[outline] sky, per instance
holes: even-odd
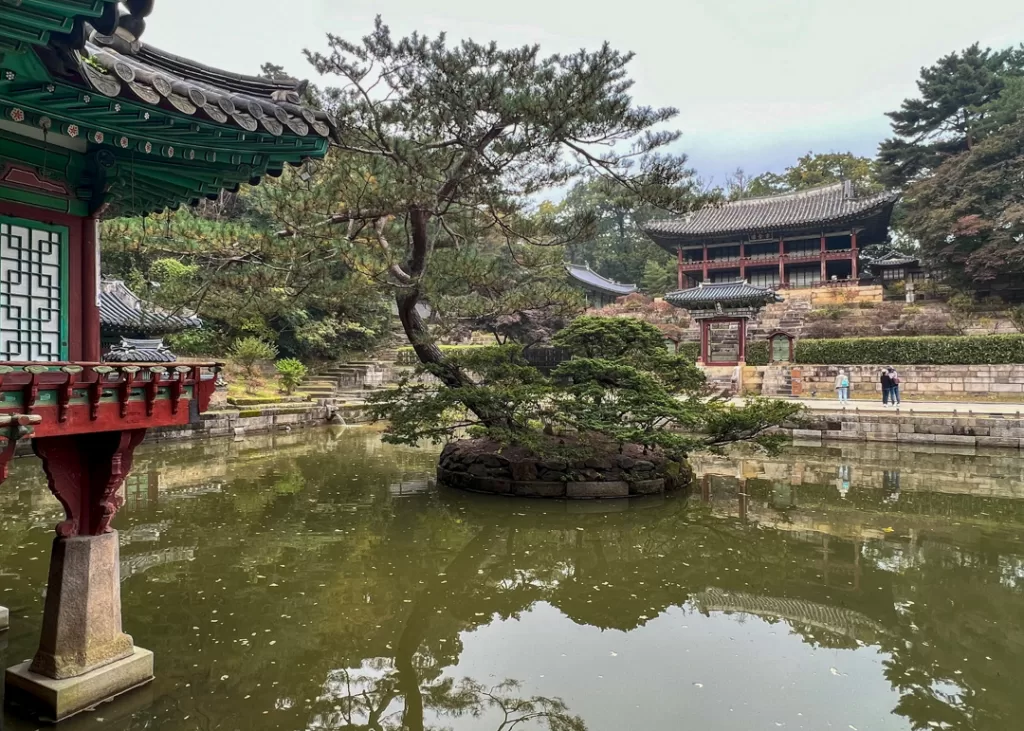
[[[1019,0],[656,0],[516,0],[499,3],[469,0],[163,0],[148,20],[146,43],[223,69],[254,74],[265,60],[282,65],[291,75],[327,85],[305,61],[301,49],[324,50],[326,32],[355,40],[368,33],[379,13],[397,37],[415,31],[431,35],[446,31],[450,39],[470,38],[512,46],[537,43],[546,54],[595,47],[606,41],[616,48],[637,53],[630,69],[637,103],[679,108],[673,126],[684,133],[677,150],[684,151],[705,182],[719,186],[739,166],[749,174],[780,172],[804,152],[846,152],[871,156],[890,129],[884,113],[897,108],[904,98],[914,95],[920,68],[975,42],[999,48],[1024,42],[1024,3]]]

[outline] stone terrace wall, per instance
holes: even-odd
[[[813,412],[804,428],[783,430],[789,433],[794,440],[807,441],[833,440],[883,442],[917,445],[953,445],[971,450],[980,447],[994,447],[1018,450],[1024,448],[1024,420],[1015,415],[995,416],[958,415],[950,417],[934,415],[910,414],[905,411],[871,414],[862,414],[853,409],[822,413]]]
[[[937,366],[915,365],[896,365],[901,380],[900,387],[902,398],[913,400],[916,396],[932,399],[989,400],[1024,401],[1024,365]],[[787,382],[794,379],[798,370],[803,396],[834,397],[834,381],[840,367],[851,376],[851,398],[881,398],[880,370],[888,364],[851,366],[813,365],[769,366],[764,379],[765,388],[764,395],[793,395],[785,391]],[[780,377],[788,372],[790,379]]]

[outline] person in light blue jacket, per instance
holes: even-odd
[[[840,370],[837,375],[834,386],[837,393],[838,400],[842,403],[846,403],[849,398],[849,394],[850,382],[848,374],[844,370]]]

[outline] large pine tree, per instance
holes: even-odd
[[[1009,79],[1024,74],[1024,47],[993,51],[976,43],[961,52],[954,52],[940,59],[933,65],[922,69],[918,84],[919,97],[905,99],[899,109],[888,113],[895,134],[880,145],[878,157],[882,182],[892,187],[902,187],[937,167],[951,157],[972,148],[990,129],[991,104],[999,98]]]

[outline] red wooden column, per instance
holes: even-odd
[[[738,361],[741,363],[745,363],[746,333],[746,319],[740,317],[738,327],[738,335],[739,339],[738,348]]]
[[[684,276],[683,267],[683,255],[682,248],[678,246],[677,251],[677,286],[679,290],[683,289]]]
[[[709,362],[708,358],[709,354],[709,320],[701,320],[701,339],[700,362],[705,365]]]
[[[745,244],[741,242],[740,247],[740,279],[745,281],[745,264],[744,260],[745,254]]]
[[[82,220],[82,256],[81,260],[82,278],[82,359],[87,362],[99,362],[101,358],[100,317],[98,304],[99,278],[99,222],[97,218],[91,217]]]
[[[823,233],[820,240],[820,277],[822,282],[826,282],[827,278],[826,253],[826,238]]]
[[[783,289],[786,285],[784,263],[785,252],[784,251],[784,239],[780,238],[779,245],[779,287]]]
[[[857,233],[854,229],[851,233],[851,244],[852,256],[851,260],[852,270],[852,278],[855,282],[858,278],[858,254]]]
[[[709,266],[708,255],[708,249],[707,244],[704,244],[703,249],[703,277],[702,281],[708,281],[708,270]]]

